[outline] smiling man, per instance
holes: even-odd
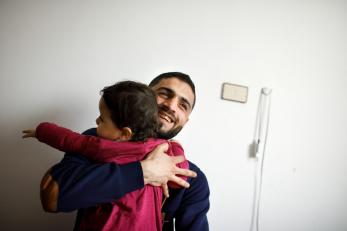
[[[75,226],[75,230],[81,230],[79,226],[81,219],[88,219],[85,212],[98,204],[111,202],[120,198],[126,194],[141,188],[148,184],[155,186],[163,186],[164,194],[168,195],[167,182],[172,181],[183,187],[179,189],[170,189],[170,196],[165,202],[162,211],[164,216],[163,231],[175,230],[190,231],[196,230],[203,231],[208,229],[207,213],[209,209],[209,189],[207,179],[201,170],[189,161],[190,170],[177,168],[176,164],[183,161],[183,157],[171,157],[165,154],[168,146],[160,145],[151,152],[145,160],[123,165],[118,165],[114,163],[94,163],[81,155],[73,153],[66,153],[62,161],[51,168],[43,178],[41,184],[41,201],[44,209],[49,212],[60,212],[78,210]],[[159,134],[160,138],[170,139],[179,133],[187,122],[195,104],[195,86],[188,75],[178,72],[168,72],[160,75],[151,81],[150,86],[156,93],[161,125]],[[95,128],[87,130],[84,134],[91,135],[96,135]],[[175,175],[189,176],[188,183]]]
[[[188,120],[190,113],[191,113],[195,103],[195,88],[189,77],[188,79],[185,74],[176,72],[169,73],[165,73],[159,76],[152,81],[149,86],[156,92],[157,97],[157,101],[159,112],[159,117],[162,125],[158,135],[162,138],[172,138],[178,134]],[[175,78],[171,77],[175,75]]]
[[[160,75],[151,81],[149,85],[156,93],[159,112],[159,117],[162,124],[159,133],[160,138],[170,139],[177,135],[188,121],[191,113],[195,105],[196,98],[195,91],[195,86],[189,76],[183,73],[177,72],[168,72]],[[164,223],[163,230],[178,230],[186,231],[195,230],[204,231],[209,229],[209,227],[206,215],[209,209],[209,188],[207,180],[202,171],[193,163],[189,162],[190,169],[197,173],[197,177],[188,179],[190,187],[173,190],[170,192],[170,196],[164,205],[162,210],[164,215]]]

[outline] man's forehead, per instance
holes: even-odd
[[[169,89],[172,91],[180,97],[182,97],[189,101],[189,102],[191,105],[192,106],[194,102],[194,94],[189,84],[181,80],[174,77],[172,78],[168,78],[160,80],[157,84],[152,87],[154,90],[163,89]]]

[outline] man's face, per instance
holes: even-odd
[[[160,127],[159,137],[169,139],[173,137],[178,134],[188,120],[193,107],[194,99],[194,94],[190,86],[184,82],[174,77],[172,78],[163,79],[151,88],[156,92],[158,108],[159,115],[159,119],[161,123],[161,129]]]

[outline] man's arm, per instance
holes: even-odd
[[[43,178],[41,184],[41,200],[43,208],[48,212],[65,212],[97,205],[97,204],[111,202],[122,197],[127,193],[142,188],[144,185],[141,163],[137,162],[122,165],[118,165],[113,163],[95,164],[83,156],[78,154],[67,153],[61,162],[52,167]]]
[[[167,215],[165,215],[163,231],[169,231],[173,230],[173,224],[172,219],[175,218],[175,231],[209,231],[209,226],[207,217],[207,213],[210,207],[209,198],[210,193],[207,179],[203,172],[195,165],[193,163],[189,162],[190,169],[197,173],[197,178],[189,178],[190,188],[184,189],[172,190],[170,197],[164,205],[163,212]]]
[[[153,151],[144,161],[120,165],[114,163],[96,164],[79,154],[66,153],[62,161],[51,168],[42,179],[41,186],[41,200],[43,208],[49,212],[64,212],[94,206],[97,204],[111,202],[120,198],[126,194],[141,188],[146,184],[157,185],[166,185],[168,180],[172,180],[186,188],[188,183],[177,177],[172,174],[180,174],[188,176],[192,176],[197,175],[192,171],[178,169],[175,165],[177,161],[182,162],[176,157],[169,157],[162,153],[164,147],[160,146]],[[90,135],[96,135],[96,129],[89,129],[83,134]]]

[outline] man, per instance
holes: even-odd
[[[93,163],[79,154],[67,153],[61,162],[51,168],[42,179],[41,186],[41,201],[44,209],[49,212],[71,211],[79,209],[76,220],[75,229],[77,230],[85,208],[92,207],[98,204],[111,202],[120,198],[126,194],[141,188],[146,184],[150,184],[154,186],[163,186],[164,194],[169,195],[167,182],[172,181],[184,187],[182,189],[170,190],[170,196],[164,204],[163,209],[164,219],[163,230],[173,230],[175,225],[176,230],[208,230],[207,212],[209,208],[209,189],[206,177],[198,167],[189,161],[190,170],[180,169],[174,165],[184,160],[180,157],[170,157],[164,154],[167,148],[165,144],[159,146],[149,154],[145,160],[123,165],[119,165],[112,163],[97,164]],[[151,81],[150,86],[156,93],[160,120],[162,124],[159,135],[161,138],[170,139],[179,133],[188,120],[195,103],[195,86],[188,75],[177,72],[163,73]],[[179,178],[176,174],[192,177],[186,182]],[[95,129],[90,129],[84,134],[95,135]]]

